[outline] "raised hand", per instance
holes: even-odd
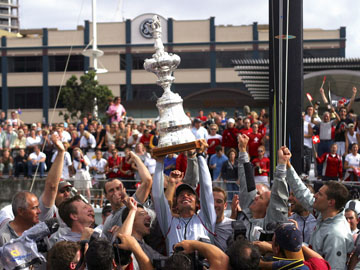
[[[282,146],[278,151],[278,164],[282,164],[285,165],[289,163],[290,161],[291,156],[292,156],[290,151],[286,146]]]
[[[170,174],[168,180],[170,183],[174,183],[176,184],[182,181],[184,176],[184,173],[178,170],[173,170]]]
[[[56,148],[57,148],[58,152],[64,152],[65,150],[64,146],[59,137],[56,133],[53,133],[51,136],[51,140]]]
[[[246,148],[249,140],[249,137],[248,136],[244,134],[240,134],[239,136],[238,134],[238,145],[240,152],[246,152]]]

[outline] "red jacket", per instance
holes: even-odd
[[[329,153],[324,153],[321,157],[317,157],[316,159],[318,164],[323,164],[324,162],[323,169],[323,173],[322,171],[323,176],[338,178],[342,178],[343,177],[342,170],[342,158],[337,154],[333,155]]]
[[[269,158],[265,157],[264,156],[261,160],[258,158],[254,158],[252,161],[252,163],[254,167],[257,166],[261,168],[262,169],[262,173],[260,175],[258,170],[255,170],[255,176],[266,176],[270,175],[268,174],[270,170],[270,162]]]
[[[110,169],[121,164],[122,158],[118,156],[116,160],[112,157],[112,156],[108,158],[108,165]],[[120,169],[115,170],[117,171],[111,171],[107,174],[107,178],[116,178],[121,177],[121,174]]]
[[[254,134],[255,133],[251,133],[247,136],[249,137],[248,147],[248,151],[251,158],[257,157],[258,155],[258,148],[261,144],[262,146],[262,141],[261,141],[263,137],[264,136],[260,133]]]
[[[235,149],[239,148],[238,147],[238,144],[237,137],[239,133],[239,130],[235,128],[228,128],[224,130],[222,136],[222,146],[225,147],[231,147]]]

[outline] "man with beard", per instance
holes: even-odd
[[[316,218],[307,210],[306,210],[296,198],[293,192],[290,192],[289,201],[291,205],[291,211],[293,214],[288,218],[294,220],[297,222],[299,231],[302,232],[302,237],[304,242],[308,244],[309,244],[310,238],[315,228],[316,224]],[[313,187],[310,185],[306,185],[313,195],[315,193]]]

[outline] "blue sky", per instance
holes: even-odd
[[[226,0],[220,1],[216,0],[184,0],[180,1],[168,0],[154,0],[150,1],[138,0],[97,0],[97,17],[99,22],[120,21],[124,19],[132,19],[141,14],[146,13],[156,13],[168,18],[170,17],[176,20],[199,19],[206,19],[214,15],[216,25],[223,24],[225,25],[230,24],[234,25],[251,24],[256,21],[261,24],[268,24],[268,0]],[[360,1],[356,0],[344,0],[340,1],[334,0],[303,0],[304,4],[304,28],[338,29],[341,26],[346,26],[347,37],[346,52],[346,57],[360,57],[360,37],[359,33],[360,17],[358,13],[360,9]],[[83,25],[85,20],[91,20],[91,0],[40,0],[34,1],[24,0],[20,0],[20,24],[21,28],[42,28],[75,29],[77,25]]]

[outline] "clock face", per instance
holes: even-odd
[[[152,38],[151,27],[152,22],[153,22],[151,18],[147,19],[145,19],[145,20],[141,22],[140,27],[140,32],[143,37],[148,39]]]

